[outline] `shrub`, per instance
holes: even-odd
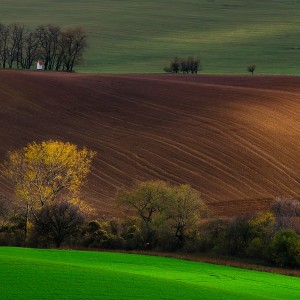
[[[271,244],[270,247],[272,255],[271,259],[280,266],[293,266],[300,265],[300,236],[292,229],[287,229],[283,228],[276,232]]]
[[[224,250],[225,240],[226,231],[228,226],[228,222],[221,220],[217,219],[209,222],[201,226],[199,230],[200,230],[200,235],[198,243],[198,251],[206,253],[209,253],[217,255],[221,255],[225,253],[226,251]]]
[[[56,247],[60,247],[62,243],[66,241],[75,237],[79,233],[81,225],[84,223],[85,216],[78,206],[66,201],[60,201],[47,204],[36,214],[36,218],[34,224],[34,234],[38,244],[49,246],[53,243]]]
[[[230,223],[227,229],[225,237],[225,246],[226,254],[234,256],[241,256],[239,257],[245,256],[245,253],[249,243],[252,240],[253,236],[251,229],[251,226],[248,217],[242,217],[236,219]]]

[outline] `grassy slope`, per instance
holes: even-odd
[[[60,251],[7,248],[1,247],[0,252],[0,289],[1,299],[152,299],[253,299],[290,299],[299,299],[300,293],[300,279],[291,277],[228,267],[166,258],[124,254],[71,251]]]
[[[90,0],[86,1],[78,0],[13,0],[0,2],[0,22],[22,22],[32,26],[44,23],[54,23],[66,26],[82,26],[89,32],[90,48],[86,56],[86,64],[77,70],[88,72],[115,73],[146,72],[160,72],[174,55],[198,55],[203,59],[204,73],[245,73],[246,66],[251,63],[257,63],[259,73],[299,74],[300,56],[299,50],[300,44],[300,2],[295,0],[278,1],[270,0],[263,1],[257,0],[252,1],[242,0],[192,0],[188,1],[174,0],[145,0],[141,1],[125,0]]]

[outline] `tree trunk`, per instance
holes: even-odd
[[[29,212],[29,204],[27,204],[26,207],[25,221],[24,228],[24,241],[26,245],[27,242],[27,236],[28,228]]]

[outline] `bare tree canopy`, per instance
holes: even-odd
[[[176,55],[171,62],[169,67],[164,67],[164,71],[171,73],[179,73],[190,74],[188,73],[196,74],[202,69],[201,66],[200,60],[198,57],[194,56],[189,56],[186,58],[182,58],[177,56]]]
[[[59,26],[51,24],[47,25],[41,25],[32,30],[22,24],[14,23],[9,25],[1,24],[0,22],[0,64],[2,68],[7,68],[28,69],[32,68],[34,62],[40,59],[43,60],[45,70],[62,70],[70,72],[74,70],[74,67],[83,61],[83,54],[85,53],[87,46],[87,35],[83,29],[79,27],[64,30]]]

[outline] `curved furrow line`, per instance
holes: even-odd
[[[183,157],[190,155],[202,163],[199,165],[208,165],[208,166],[212,165],[215,169],[219,170],[218,177],[225,178],[230,178],[233,180],[239,182],[243,186],[243,182],[234,176],[228,171],[214,164],[209,163],[209,161],[214,161],[210,156],[208,161],[205,159],[198,156],[193,155],[189,152],[184,151]],[[162,137],[159,138],[159,139],[152,135],[151,139],[158,143],[166,145],[165,146],[165,148],[169,151],[165,151],[165,153],[169,153],[167,157],[171,157],[173,161],[170,161],[170,159],[165,158],[172,166],[173,162],[176,153],[176,150],[173,154],[170,149],[171,148],[182,151],[178,146],[183,144],[176,143],[176,147],[169,139]],[[186,169],[190,174],[192,165],[187,166],[189,167],[182,167],[183,161],[175,158],[179,163],[175,166],[180,165],[181,169]],[[237,191],[240,195],[240,191],[236,188],[224,181],[226,179],[223,179],[222,182],[226,183],[231,189]],[[222,174],[224,175],[220,175],[220,173]],[[184,147],[186,147],[185,144]]]
[[[163,139],[167,140],[167,144],[170,143],[176,143],[177,147],[182,151],[188,156],[191,156],[192,158],[199,159],[199,156],[203,155],[203,152],[201,152],[185,145],[181,143],[175,141],[174,139],[172,140],[167,139],[161,136],[158,137],[160,138],[155,140],[158,142],[161,141]],[[224,167],[230,172],[230,167],[225,163],[221,163],[215,159],[213,161],[214,163],[218,163]],[[241,181],[243,180],[239,180],[239,184],[244,185],[248,185],[246,186],[251,187],[252,184],[253,186],[253,182],[251,180],[251,185],[244,182]],[[214,145],[215,146],[211,146],[211,149],[215,151],[217,151],[215,150],[219,151],[223,156],[224,152],[222,152]],[[211,156],[207,155],[206,157],[210,159],[212,159]],[[230,174],[231,177],[235,177],[234,176]],[[247,177],[243,177],[246,179],[247,179]],[[204,161],[207,162],[207,160]]]
[[[171,114],[176,117],[178,117],[178,110],[177,110],[165,105],[161,105],[138,98],[122,95],[118,95],[114,93],[107,91],[105,92],[101,90],[101,94],[102,93],[108,96],[119,99],[123,101],[125,100],[132,103],[136,104],[143,105],[146,107],[154,109],[158,111],[158,112],[162,111],[168,113],[166,114]],[[191,117],[189,116],[198,117],[195,115],[190,115],[183,112],[180,112],[180,115],[182,116]]]
[[[289,171],[292,171],[284,164],[261,148],[255,145],[250,141],[252,140],[248,140],[244,137],[239,136],[235,135],[235,137],[241,141],[240,145],[241,144],[251,152],[259,157],[260,157],[267,162],[277,170],[285,176],[289,177],[292,181],[298,182],[295,177],[298,176],[293,172],[291,172],[295,174],[290,174]]]
[[[136,170],[140,170],[142,174],[147,174],[152,176],[155,178],[160,178],[166,173],[163,169],[156,167],[156,169],[151,168],[153,165],[147,160],[132,152],[123,148],[122,149],[118,148],[115,144],[106,142],[105,146],[111,150],[112,152],[118,154],[122,159],[123,163],[125,159],[126,163],[127,161],[126,165],[131,167],[136,166],[134,169]]]
[[[252,180],[251,180],[245,176],[241,176],[241,178],[239,184],[243,186],[247,186],[252,188],[253,190],[253,184],[254,186],[256,185],[254,181]],[[228,166],[228,164],[224,163],[223,167],[227,168]],[[273,185],[274,185],[274,182],[269,182]],[[197,153],[196,151],[196,155],[198,155],[201,153]],[[244,160],[240,159],[240,163],[241,162]],[[215,159],[214,163],[218,162]],[[210,158],[210,157],[211,156],[207,157]],[[212,165],[216,166],[213,164],[212,164]],[[190,150],[192,149],[187,149]],[[220,163],[219,161],[218,163]],[[222,168],[221,166],[220,168]],[[246,182],[247,180],[247,184]],[[279,181],[278,183],[280,183]]]
[[[284,177],[288,177],[297,184],[298,184],[297,178],[297,174],[296,174],[290,169],[285,166],[285,165],[261,148],[253,144],[251,139],[247,140],[245,135],[242,137],[238,135],[235,135],[235,140],[239,140],[240,141],[239,145],[243,148],[252,153],[254,157],[259,158],[260,158],[268,164],[266,165],[271,165],[273,168],[275,170]],[[291,171],[294,174],[290,174]]]
[[[207,170],[205,174],[202,173],[198,173],[198,179],[196,180],[198,188],[202,195],[204,194],[208,196],[204,198],[207,201],[211,201],[215,199],[215,197],[211,194],[211,190],[212,182],[214,182],[213,186],[217,188],[225,185],[227,189],[227,193],[232,197],[234,198],[239,197],[239,198],[244,196],[245,195],[241,191],[234,187],[230,185],[227,185],[221,178],[217,177],[213,171]],[[173,165],[175,165],[175,169],[178,169],[178,173],[183,174],[182,170],[177,168],[178,166],[168,159],[169,158],[165,158],[163,159],[167,162],[169,169]],[[158,157],[158,159],[162,159],[162,156],[158,155],[157,153],[147,149],[146,152],[147,152],[153,157]],[[176,183],[184,183],[186,182],[182,180],[182,177],[178,177],[173,181]],[[184,178],[188,178],[189,177],[185,174]],[[207,186],[211,187],[208,189],[205,187]]]
[[[99,180],[109,183],[109,185],[115,188],[115,187],[119,187],[122,183],[123,182],[119,180],[119,174],[121,173],[125,174],[122,172],[120,172],[120,170],[111,164],[104,161],[101,161],[101,164],[97,170],[95,170],[95,167],[92,171],[92,175],[94,175],[97,179],[102,178]],[[103,171],[101,170],[105,170],[105,172]],[[100,176],[101,174],[101,178]]]
[[[272,156],[267,154],[266,152],[255,146],[250,142],[252,141],[247,141],[247,140],[243,138],[239,135],[232,131],[230,135],[225,133],[220,129],[215,126],[211,126],[213,127],[210,130],[210,131],[215,130],[223,133],[223,136],[227,136],[228,139],[233,139],[237,141],[239,141],[240,146],[243,146],[241,147],[251,150],[249,149],[255,148],[256,150],[267,157],[266,161],[272,161],[272,165],[277,169],[281,169],[279,168],[285,169],[285,174],[288,174],[288,170],[286,170],[286,166],[278,161],[278,160],[272,158]],[[218,122],[213,121],[214,125],[217,123],[222,124],[221,122],[217,121]],[[276,163],[277,161],[280,166],[280,167],[276,165]],[[291,179],[295,180],[294,178],[289,175]],[[254,150],[252,150],[250,151],[255,153]],[[245,142],[248,145],[246,146],[245,147]],[[296,174],[294,174],[294,177],[296,177]],[[263,156],[263,155],[261,156],[262,158]]]
[[[155,170],[163,176],[161,177],[156,177],[158,178],[162,178],[174,183],[186,183],[183,180],[179,171],[183,169],[189,173],[193,173],[192,171],[184,168],[178,168],[178,164],[172,161],[171,162],[166,158],[156,151],[156,152],[148,148],[143,148],[141,149],[141,153],[146,154],[148,158],[149,167],[151,170]],[[150,159],[155,161],[155,164],[151,163]],[[165,151],[160,151],[161,153],[165,153]]]

